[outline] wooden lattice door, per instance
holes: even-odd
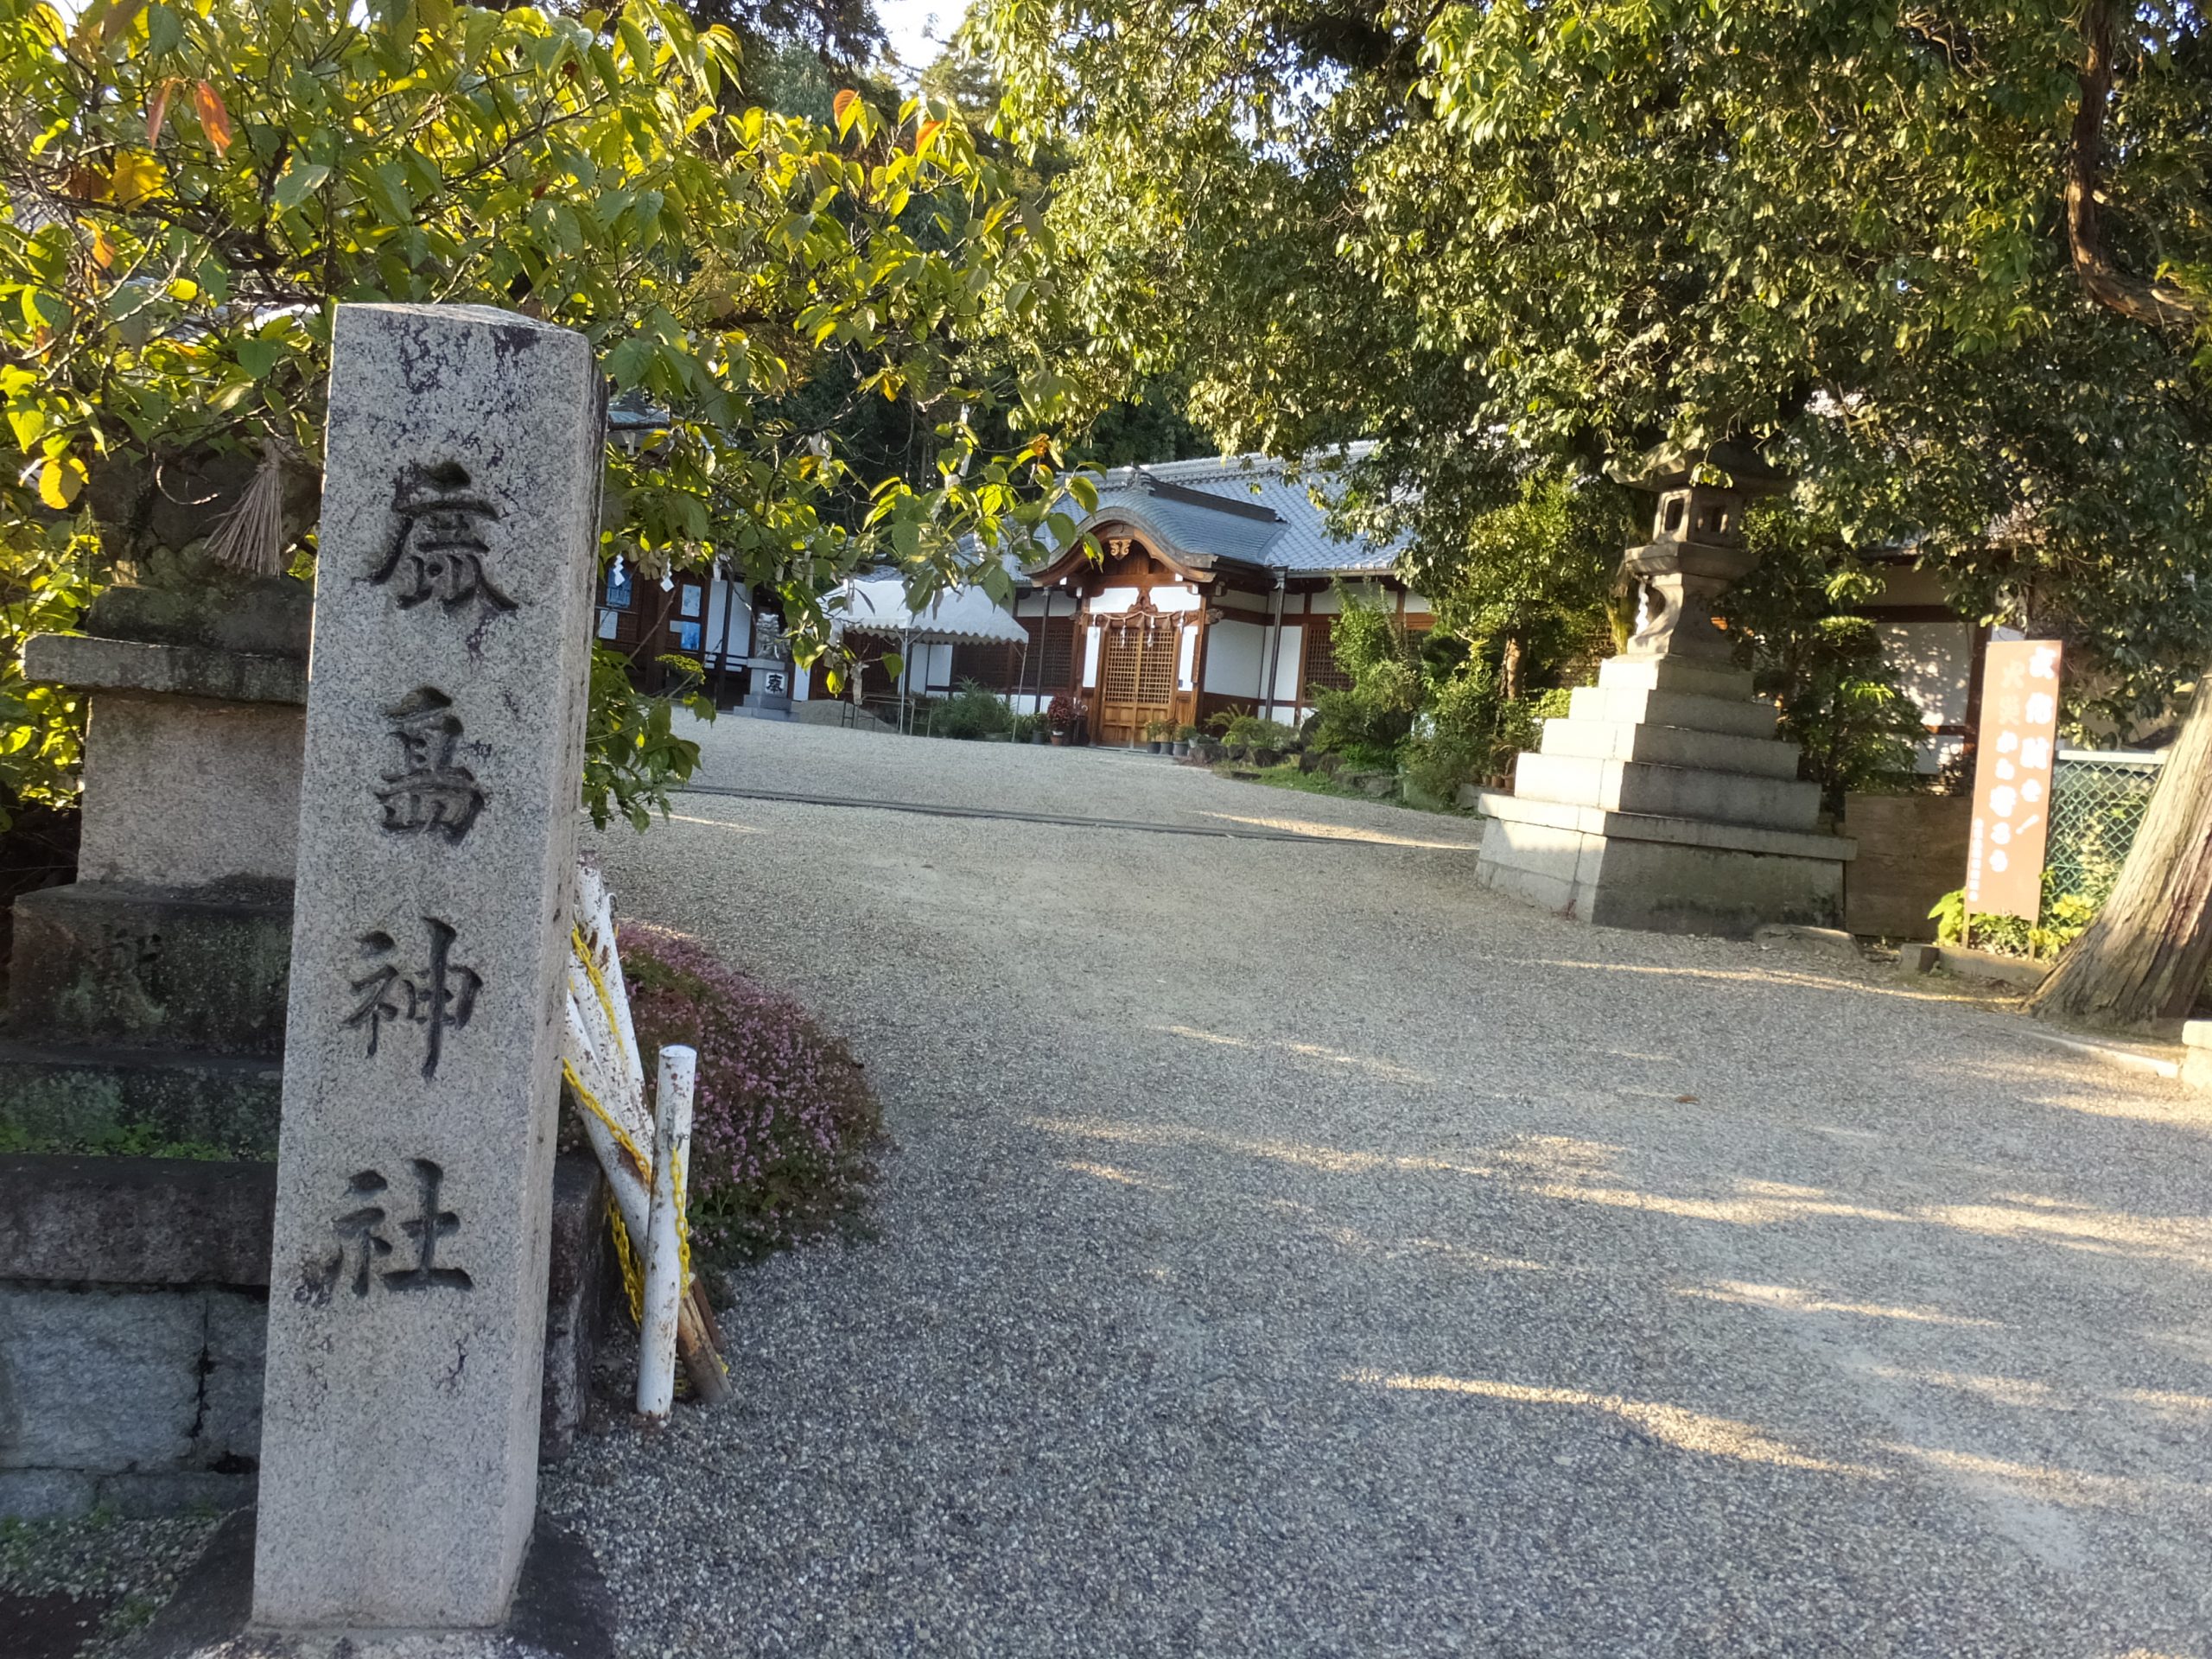
[[[1105,628],[1102,646],[1098,683],[1099,702],[1097,741],[1107,745],[1143,741],[1147,722],[1170,719],[1176,685],[1179,639],[1178,628],[1168,619],[1147,619]]]

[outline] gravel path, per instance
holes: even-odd
[[[1261,842],[690,794],[673,824],[604,841],[625,910],[696,932],[848,1034],[884,1092],[893,1135],[869,1242],[781,1256],[739,1279],[731,1332],[739,1403],[712,1417],[685,1411],[658,1447],[617,1427],[548,1476],[547,1503],[587,1524],[623,1590],[626,1650],[638,1655],[2050,1655],[2207,1659],[2212,1653],[2211,1102],[2032,1041],[2009,1017],[1789,950],[1589,930],[1478,891],[1465,822],[1239,785],[1130,755],[943,743],[728,719],[705,734],[712,785],[1202,827],[1250,820],[1354,839]]]

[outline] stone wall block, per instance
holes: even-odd
[[[208,1324],[206,1294],[188,1289],[159,1294],[0,1285],[0,1327],[8,1333],[0,1348],[0,1468],[47,1467],[99,1474],[181,1466],[190,1456],[200,1414],[200,1370]]]
[[[241,1157],[271,1157],[275,1153],[281,1096],[281,1063],[270,1057],[206,1055],[90,1045],[57,1046],[0,1041],[0,1120],[33,1145],[99,1147],[120,1144],[185,1143],[217,1148]]]
[[[282,1048],[291,918],[289,879],[281,892],[211,900],[146,891],[132,884],[86,881],[25,894],[16,901],[9,1000],[9,1025],[19,1037],[47,1043],[180,1046],[208,1052],[278,1055]]]
[[[239,880],[290,880],[297,828],[303,715],[300,708],[274,702],[228,702],[111,690],[95,693],[86,734],[80,880],[130,880],[183,888]]]
[[[22,1469],[0,1468],[0,1517],[30,1522],[57,1520],[80,1515],[94,1507],[100,1500],[97,1478],[80,1471],[39,1468]]]
[[[267,1323],[266,1296],[220,1289],[209,1291],[206,1344],[201,1363],[201,1406],[190,1460],[204,1469],[229,1473],[249,1473],[257,1464],[260,1451],[262,1403]]]

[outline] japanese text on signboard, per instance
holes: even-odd
[[[2061,646],[2051,641],[1992,641],[1986,652],[1965,896],[1968,912],[2021,917],[2032,922],[2038,918],[2056,737]]]

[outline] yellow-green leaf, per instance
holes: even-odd
[[[48,459],[39,470],[39,492],[41,500],[48,506],[57,511],[65,510],[73,504],[86,481],[86,469],[81,461],[73,456]]]
[[[120,207],[132,207],[159,193],[166,179],[162,169],[149,154],[126,150],[118,154],[110,173],[106,194]]]

